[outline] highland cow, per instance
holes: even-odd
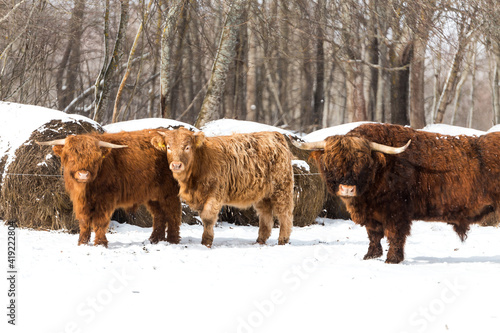
[[[53,150],[61,159],[61,164],[64,171],[65,187],[73,203],[73,209],[80,226],[78,245],[87,244],[90,240],[92,227],[95,232],[94,245],[102,245],[107,247],[108,242],[105,235],[108,228],[111,216],[116,208],[135,209],[144,203],[153,216],[153,230],[149,240],[153,243],[165,240],[165,230],[168,222],[167,236],[166,240],[171,243],[180,242],[181,205],[178,196],[179,187],[168,168],[169,163],[166,156],[151,146],[151,139],[158,133],[148,130],[141,131],[101,134],[96,133],[70,136],[64,139],[38,143],[44,145],[53,145]]]
[[[256,242],[263,245],[270,236],[273,225],[273,213],[280,221],[279,244],[288,244],[292,227],[293,213],[293,172],[290,152],[284,137],[276,132],[263,132],[251,134],[236,134],[228,136],[206,137],[202,132],[194,133],[181,127],[178,130],[163,132],[152,140],[152,144],[158,149],[166,152],[170,163],[169,167],[180,186],[179,195],[189,206],[199,212],[204,226],[204,230],[201,243],[208,247],[212,246],[214,235],[213,229],[219,212],[224,204],[244,209],[253,205],[259,216],[259,235]]]
[[[366,227],[369,240],[369,247],[364,259],[379,258],[383,253],[380,241],[386,235],[389,245],[386,263],[398,263],[404,260],[404,246],[413,220],[442,221],[451,225],[462,241],[466,239],[470,225],[479,222],[488,215],[497,212],[500,195],[500,164],[498,158],[500,154],[500,133],[491,133],[480,137],[464,136],[448,136],[416,130],[396,125],[380,124],[364,124],[346,134],[328,137],[324,141],[300,144],[300,148],[314,150],[310,156],[316,161],[328,189],[331,193],[339,196],[345,204],[354,222]]]

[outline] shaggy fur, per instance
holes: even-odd
[[[172,243],[178,243],[180,239],[179,233],[181,221],[181,205],[178,196],[178,186],[168,169],[168,162],[164,155],[152,147],[150,142],[153,136],[157,135],[156,131],[142,130],[142,131],[107,134],[93,134],[70,136],[65,139],[65,144],[53,146],[53,150],[61,159],[61,163],[64,170],[65,187],[71,198],[76,218],[79,220],[80,230],[78,245],[89,243],[91,234],[91,227],[95,232],[95,238],[94,245],[103,245],[107,247],[107,240],[105,234],[108,228],[111,215],[116,208],[135,208],[144,203],[153,216],[153,231],[150,237],[151,243],[156,243],[165,239],[166,222],[168,227],[166,240]],[[105,148],[97,146],[99,141],[120,145],[126,145],[126,148]],[[89,172],[90,176],[87,182],[78,181],[77,172]]]
[[[157,136],[152,141],[154,146],[167,153],[173,175],[180,185],[180,197],[192,208],[199,211],[204,225],[202,244],[211,247],[214,235],[213,228],[223,204],[244,209],[253,205],[259,216],[259,235],[257,242],[263,245],[269,237],[273,226],[273,214],[277,216],[280,223],[279,245],[288,243],[292,227],[293,211],[293,172],[291,162],[291,154],[284,138],[280,133],[266,132],[250,134],[235,134],[230,136],[206,137],[200,132],[196,134],[188,130],[181,128],[177,130],[165,132],[165,136]]]
[[[396,125],[378,124],[365,124],[351,131],[345,136],[333,136],[326,139],[325,149],[313,152],[311,156],[316,160],[322,175],[331,193],[341,195],[339,188],[351,186],[356,192],[356,196],[341,196],[354,222],[366,227],[370,242],[368,251],[364,259],[376,258],[383,255],[380,242],[384,235],[388,238],[389,248],[386,263],[398,263],[404,260],[404,249],[406,238],[410,233],[412,220],[443,221],[453,225],[454,230],[463,242],[466,238],[470,224],[479,222],[488,215],[497,212],[500,195],[500,164],[497,159],[500,152],[500,133],[492,133],[479,137],[461,136],[448,136],[420,131]],[[405,145],[409,139],[413,140],[406,151],[397,155],[388,155],[370,150],[369,141],[396,147]]]

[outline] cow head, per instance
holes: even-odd
[[[373,184],[377,173],[379,169],[385,166],[386,162],[385,154],[399,154],[405,151],[411,141],[411,139],[405,146],[397,148],[379,144],[360,137],[340,135],[329,137],[323,141],[307,143],[297,143],[292,140],[296,146],[302,149],[315,150],[311,153],[311,157],[315,160],[331,192],[343,198],[351,198],[364,194]]]
[[[85,135],[72,135],[64,139],[42,142],[36,142],[41,145],[52,145],[54,153],[61,158],[61,163],[66,173],[77,182],[82,183],[87,183],[94,180],[102,164],[103,159],[110,153],[113,148],[123,148],[128,146],[121,145],[117,145],[101,141],[94,137]]]
[[[161,135],[153,137],[151,142],[156,149],[167,153],[167,157],[170,162],[169,167],[173,173],[174,177],[178,179],[189,173],[192,168],[195,151],[202,146],[205,138],[204,134],[200,132],[195,133],[187,129],[181,127],[179,129],[167,131],[157,131]]]

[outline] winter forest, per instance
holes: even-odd
[[[437,122],[485,130],[500,122],[500,12],[497,0],[313,0],[135,0],[71,0],[22,0],[0,2],[0,100],[42,106],[89,117],[102,124],[148,117],[170,118],[199,126],[212,119],[227,118],[256,121],[297,131],[305,132],[353,121],[367,120],[410,125],[417,129]]]

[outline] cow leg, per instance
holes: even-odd
[[[216,222],[218,214],[221,208],[221,203],[214,198],[209,198],[206,202],[200,216],[202,220],[204,228],[204,232],[203,232],[201,244],[211,248],[214,236],[214,231],[213,229]]]
[[[386,235],[388,239],[389,245],[389,250],[387,256],[386,263],[390,263],[395,264],[399,263],[404,260],[404,249],[407,236],[410,234],[411,225],[411,221],[405,221],[400,223],[385,230]]]
[[[280,225],[280,231],[278,240],[278,244],[281,245],[288,244],[293,225],[293,211],[294,207],[293,196],[293,176],[290,182],[283,182],[282,187],[276,188],[276,192],[272,195],[271,200],[272,205],[274,214],[276,215],[279,221]]]
[[[180,200],[177,194],[169,198],[168,197],[165,207],[166,207],[168,227],[167,232],[167,242],[174,244],[178,244],[181,239],[180,232],[180,228],[182,220],[182,208]]]
[[[110,214],[108,214],[93,218],[93,225],[95,233],[94,247],[95,246],[102,245],[106,248],[108,246],[108,242],[106,237],[106,233],[109,227],[110,220],[111,216],[111,212]]]
[[[375,222],[366,226],[366,230],[368,234],[369,240],[370,241],[368,251],[365,255],[363,259],[365,260],[377,258],[381,257],[383,254],[383,250],[381,244],[381,240],[384,236],[383,225]]]
[[[160,206],[163,217],[161,221],[163,225],[163,231],[159,231],[164,239],[165,235],[165,224],[168,223],[167,234],[167,241],[172,244],[178,244],[181,238],[180,235],[180,230],[182,214],[182,209],[180,200],[177,194],[175,194],[166,198],[159,206]],[[155,232],[153,229],[153,233]]]
[[[165,240],[166,221],[166,217],[162,208],[159,202],[155,201],[150,201],[147,203],[147,207],[153,217],[153,228],[152,233],[149,238],[149,240],[152,244],[156,244],[161,241]]]
[[[79,219],[79,226],[80,230],[79,235],[78,245],[87,244],[89,243],[91,236],[91,225],[89,221],[91,220],[87,219]]]
[[[267,240],[270,236],[272,231],[273,223],[272,205],[269,199],[265,199],[253,205],[259,217],[259,234],[256,242],[260,244],[265,244]]]

